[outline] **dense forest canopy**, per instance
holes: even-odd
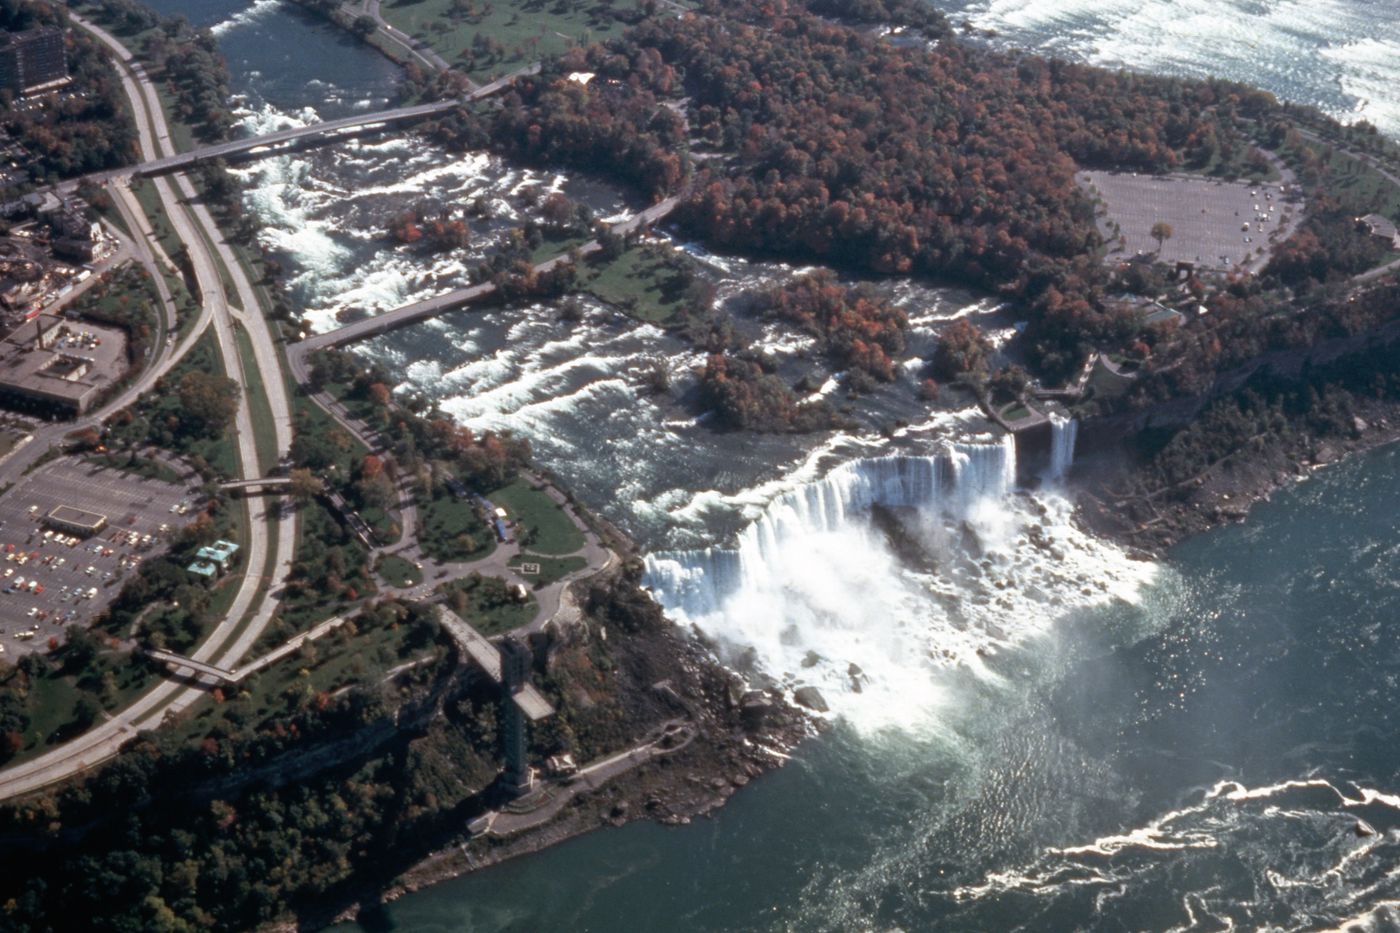
[[[1051,375],[1067,373],[1096,345],[1124,346],[1137,338],[1138,324],[1101,302],[1106,273],[1093,256],[1102,245],[1089,199],[1074,182],[1077,167],[1101,165],[1156,172],[1236,160],[1251,147],[1237,123],[1273,112],[1273,97],[1236,84],[1143,76],[972,46],[945,38],[928,44],[897,45],[833,19],[832,4],[710,0],[696,13],[647,19],[613,42],[572,51],[519,88],[478,132],[520,156],[609,170],[657,196],[679,190],[687,173],[677,154],[688,141],[693,172],[679,221],[718,248],[823,262],[850,270],[953,278],[996,290],[1027,305],[1031,356]],[[903,4],[872,3],[848,10],[847,19],[915,21]],[[917,24],[923,35],[943,35],[943,23]],[[587,84],[567,79],[575,71],[598,76]]]

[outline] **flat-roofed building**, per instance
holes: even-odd
[[[0,89],[9,90],[17,97],[61,86],[69,80],[64,34],[64,30],[57,26],[45,26],[0,35]]]
[[[67,417],[84,414],[105,390],[115,385],[126,369],[125,334],[118,329],[86,324],[78,325],[53,316],[42,315],[19,326],[0,342],[0,401],[11,407]]]
[[[55,530],[84,537],[90,537],[101,532],[107,525],[109,519],[103,514],[67,505],[59,505],[50,510],[44,517],[44,524]]]
[[[234,555],[240,548],[236,543],[221,539],[208,546],[201,547],[196,554],[196,560],[186,567],[189,572],[212,580],[227,571]]]

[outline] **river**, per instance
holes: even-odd
[[[530,437],[541,460],[652,550],[650,579],[675,616],[704,628],[756,679],[820,684],[838,714],[830,733],[803,746],[788,767],[749,786],[715,817],[679,829],[633,823],[413,895],[364,920],[363,929],[462,930],[1328,929],[1365,916],[1372,928],[1400,926],[1400,758],[1384,724],[1400,705],[1400,653],[1389,627],[1400,612],[1400,451],[1383,451],[1325,472],[1254,510],[1249,522],[1186,543],[1160,565],[1142,564],[1076,530],[1054,476],[1034,495],[1010,488],[1011,452],[981,435],[967,413],[920,409],[912,380],[940,322],[965,314],[1007,331],[994,304],[955,290],[901,281],[887,286],[917,322],[905,381],[861,405],[862,430],[811,439],[717,436],[675,399],[641,391],[635,373],[659,361],[683,386],[700,357],[662,332],[589,303],[581,323],[565,327],[549,307],[456,314],[362,348],[474,428],[509,428]],[[426,260],[383,242],[384,219],[423,199],[486,199],[506,223],[528,187],[565,190],[605,215],[635,209],[627,194],[586,178],[530,171],[407,138],[285,156],[242,170],[248,195],[310,327],[324,329],[345,308],[381,309],[443,289],[487,246]],[[970,0],[954,12],[1011,42],[1105,63],[1254,80],[1277,93],[1398,130],[1394,18],[1364,0],[1062,3],[1045,0]],[[202,0],[177,6],[220,37],[251,130],[374,107],[396,96],[396,72],[381,59],[279,0]],[[708,255],[691,247],[724,297],[799,270]],[[872,501],[890,507],[928,557],[923,564],[895,556],[865,516]],[[762,336],[774,353],[801,360],[805,343],[774,330]],[[890,438],[877,429],[898,417],[913,423]]]

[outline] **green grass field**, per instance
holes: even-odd
[[[397,555],[390,554],[383,557],[379,564],[377,572],[381,579],[391,586],[400,587],[414,586],[423,581],[423,575],[417,565]]]
[[[479,559],[490,554],[496,545],[495,534],[480,519],[469,502],[458,500],[441,490],[433,499],[420,505],[420,543],[425,553],[440,561],[463,561]]]
[[[183,243],[173,229],[153,182],[148,179],[143,179],[132,184],[131,188],[146,215],[162,249],[168,257],[177,262]]]
[[[1369,164],[1335,147],[1303,140],[1299,147],[1309,150],[1320,158],[1328,173],[1327,190],[1345,211],[1358,215],[1375,212],[1400,222],[1400,189]],[[1297,156],[1297,150],[1285,150],[1286,155]]]
[[[221,721],[228,728],[225,713],[235,713],[237,728],[256,728],[285,717],[294,709],[318,695],[361,684],[371,684],[405,661],[425,658],[437,651],[429,631],[405,624],[361,627],[362,619],[355,619],[244,681],[226,705],[203,701],[193,714],[174,727],[174,735],[187,740],[202,737]]]
[[[299,391],[293,391],[292,396],[294,434],[305,433],[331,442],[325,446],[334,454],[333,471],[342,476],[351,476],[368,451],[365,445],[339,425],[331,416]]]
[[[441,587],[448,595],[448,606],[454,606],[453,593],[460,593],[465,599],[465,607],[461,609],[461,616],[480,633],[489,638],[512,631],[529,623],[537,612],[537,603],[532,595],[522,602],[508,596],[505,582],[493,577],[479,577],[453,581]]]
[[[584,546],[584,537],[563,509],[544,492],[536,489],[523,479],[490,493],[487,498],[500,507],[504,507],[518,527],[516,537],[527,550],[545,555],[564,555],[573,553]]]
[[[381,15],[395,27],[425,42],[450,63],[479,79],[505,74],[531,62],[557,55],[578,44],[586,44],[617,36],[625,27],[607,3],[573,2],[569,0],[389,0],[381,6]]]
[[[181,409],[177,388],[186,374],[195,370],[225,376],[214,333],[210,329],[198,340],[187,355],[164,379],[165,390],[145,395],[131,409],[136,417],[129,425],[115,420],[110,429],[115,442],[108,445],[114,447],[121,444],[166,443],[158,438],[164,425],[172,420],[178,421]],[[171,434],[166,445],[177,454],[201,457],[218,473],[226,477],[237,476],[237,456],[233,427],[231,423],[222,435],[214,438],[184,434]]]
[[[531,586],[546,586],[561,579],[569,574],[582,569],[587,565],[586,559],[580,556],[564,557],[548,557],[525,552],[508,565],[519,573],[522,565],[531,564],[539,567],[538,575],[521,575]]]
[[[234,327],[239,353],[247,379],[247,392],[253,429],[255,446],[262,471],[270,471],[278,462],[276,433],[262,372],[257,365],[250,337],[241,326]]]
[[[582,286],[585,291],[635,318],[652,323],[664,323],[670,320],[682,306],[692,278],[686,265],[690,260],[683,256],[634,247],[625,252],[614,262],[589,267],[592,274]]]

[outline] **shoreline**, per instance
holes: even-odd
[[[794,748],[823,731],[824,721],[785,701],[779,693],[746,688],[736,674],[719,663],[704,645],[672,623],[661,630],[619,636],[620,667],[630,671],[620,689],[642,705],[657,698],[683,708],[686,737],[668,750],[662,741],[636,743],[601,760],[606,763],[625,756],[635,760],[599,781],[567,779],[542,782],[544,802],[532,809],[518,806],[532,796],[496,805],[500,823],[516,819],[522,826],[502,836],[459,813],[432,832],[438,842],[404,869],[380,878],[362,878],[292,917],[263,926],[262,930],[289,933],[355,921],[410,893],[552,847],[589,832],[646,818],[662,825],[684,825],[719,810],[739,788],[786,764]],[[638,710],[623,707],[622,726],[649,718]],[[662,676],[647,687],[636,681],[638,667],[650,678]],[[548,812],[538,825],[528,825],[531,812]],[[656,747],[649,755],[635,753],[650,744]],[[563,802],[551,807],[556,794]],[[659,734],[653,721],[649,734]]]
[[[1275,433],[1266,438],[1264,448],[1250,451],[1247,458],[1234,454],[1218,460],[1189,482],[1178,498],[1171,499],[1137,495],[1116,495],[1109,483],[1133,476],[1135,467],[1106,470],[1101,462],[1087,464],[1088,476],[1076,495],[1076,517],[1088,532],[1115,542],[1145,559],[1160,559],[1189,539],[1223,526],[1246,522],[1255,504],[1269,501],[1274,493],[1304,482],[1322,469],[1343,464],[1360,455],[1400,442],[1400,400],[1365,400],[1348,436],[1318,438],[1302,430],[1286,440]]]

